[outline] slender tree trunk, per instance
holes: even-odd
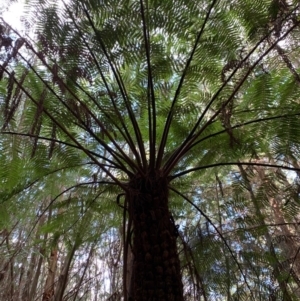
[[[34,298],[38,281],[41,271],[41,269],[44,257],[44,250],[41,246],[40,251],[40,255],[34,252],[32,253],[29,265],[28,265],[26,277],[23,289],[22,296],[22,301],[29,301],[34,300]],[[39,220],[39,222],[38,226],[36,230],[36,234],[35,239],[39,241],[40,237],[39,231],[41,227],[44,224],[46,216],[42,216]],[[47,234],[44,234],[43,241],[45,242],[47,239]]]
[[[183,288],[181,276],[179,258],[177,250],[176,241],[178,234],[171,215],[168,208],[168,183],[167,179],[155,174],[144,178],[137,176],[130,183],[130,190],[128,194],[129,216],[133,222],[133,253],[134,257],[133,274],[133,292],[129,300],[138,301],[183,301]]]
[[[287,280],[283,279],[279,269],[280,263],[278,259],[272,242],[272,238],[270,234],[267,229],[266,229],[264,234],[267,242],[268,243],[270,252],[276,262],[272,264],[273,266],[273,273],[276,279],[283,294],[283,300],[286,301],[290,301],[292,300],[289,294],[288,285]],[[259,217],[263,225],[265,225],[265,221],[260,208],[249,180],[247,174],[242,165],[238,165],[242,176],[245,182],[246,187],[250,194],[251,199],[255,207],[257,216]]]
[[[96,243],[93,243],[90,249],[89,254],[85,263],[84,271],[83,272],[77,285],[76,284],[77,288],[74,295],[73,300],[74,301],[76,301],[77,297],[79,292],[85,276],[89,266],[91,260],[94,254],[94,249],[96,245]],[[97,290],[96,291],[97,293]]]
[[[58,251],[56,247],[54,247],[51,251],[49,262],[48,274],[47,276],[43,294],[42,301],[50,301],[54,294],[54,282],[56,273],[58,257]]]
[[[41,256],[40,254],[37,266],[34,277],[33,277],[31,286],[29,296],[28,301],[33,300],[35,300],[35,297],[37,289],[38,283],[41,273],[42,265],[44,260],[44,256],[45,252],[44,249],[42,249],[40,250]],[[22,300],[25,301],[26,299]]]
[[[29,297],[30,285],[31,285],[35,267],[36,267],[37,258],[37,254],[34,252],[32,252],[30,262],[27,268],[27,271],[25,279],[19,285],[20,288],[23,288],[22,295],[21,293],[22,297],[20,299],[24,301],[30,301]],[[26,257],[25,260],[27,259]]]
[[[64,292],[66,288],[69,275],[69,272],[72,260],[73,260],[74,255],[77,248],[78,244],[75,242],[73,246],[69,251],[65,259],[63,268],[58,280],[57,285],[57,289],[56,291],[54,300],[57,301],[62,301],[63,299]]]

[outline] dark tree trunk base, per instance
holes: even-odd
[[[183,301],[183,289],[180,268],[180,264],[176,245],[177,231],[168,208],[168,184],[167,179],[155,175],[145,178],[137,177],[130,182],[130,192],[128,195],[129,213],[133,223],[133,252],[134,256],[133,277],[133,290],[130,299],[134,301]]]

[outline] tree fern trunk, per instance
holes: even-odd
[[[139,301],[146,300],[157,301],[183,301],[183,289],[180,270],[180,264],[176,245],[177,231],[168,208],[168,183],[166,179],[156,175],[152,175],[147,177],[135,177],[130,184],[130,191],[128,195],[129,215],[133,222],[133,253],[134,257],[133,276],[133,286],[132,295],[128,300]]]

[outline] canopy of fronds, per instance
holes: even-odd
[[[186,300],[286,300],[300,300],[299,230],[300,124],[300,58],[299,1],[277,0],[268,1],[222,0],[207,1],[185,0],[171,1],[144,0],[28,1],[27,36],[22,36],[2,20],[0,27],[0,128],[0,269],[8,266],[9,259],[14,257],[16,276],[24,257],[32,257],[38,247],[49,250],[59,241],[61,255],[73,246],[76,255],[88,249],[106,250],[109,239],[123,240],[126,219],[122,194],[131,176],[157,170],[170,179],[170,208],[179,227],[179,244]],[[66,295],[76,287],[78,299],[90,284],[72,277],[66,288]],[[122,290],[120,281],[115,281],[106,293],[96,287],[83,300],[90,300],[92,294],[114,294]],[[70,275],[81,274],[77,256],[74,257]],[[87,269],[94,270],[96,259],[87,263]],[[26,254],[18,249],[20,240],[25,246]],[[84,272],[81,279],[86,279],[88,273]],[[111,270],[113,265],[107,264],[106,269]],[[123,278],[119,271],[116,278]],[[16,277],[10,280],[17,284]]]

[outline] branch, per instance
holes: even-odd
[[[297,168],[279,165],[273,164],[260,163],[248,162],[225,162],[223,163],[219,163],[211,164],[203,166],[192,168],[176,174],[170,177],[171,180],[182,176],[189,173],[200,170],[214,167],[221,166],[239,165],[254,166],[261,166],[275,168],[280,168],[288,170],[296,171],[300,171],[300,168]]]
[[[299,24],[295,24],[290,28],[269,47],[254,63],[249,69],[242,79],[234,89],[231,94],[220,109],[216,111],[196,134],[194,134],[204,117],[206,113],[212,104],[217,98],[221,92],[228,83],[232,78],[239,68],[239,66],[236,67],[228,78],[218,90],[214,95],[204,110],[191,131],[188,136],[178,149],[174,153],[168,160],[165,165],[165,173],[168,175],[172,169],[176,164],[184,155],[190,148],[193,143],[201,134],[206,128],[220,113],[225,106],[231,101],[238,91],[242,86],[250,74],[254,69],[260,62],[276,45],[279,42],[289,35],[292,30],[296,28]],[[260,45],[263,41],[267,39],[274,30],[273,28],[258,42],[241,62],[242,63],[246,62],[249,58]]]
[[[146,151],[145,153],[144,145],[140,129],[133,111],[129,101],[127,93],[124,84],[120,75],[117,69],[115,68],[113,63],[108,53],[100,35],[99,31],[97,30],[87,9],[83,8],[83,12],[84,11],[93,30],[95,34],[98,39],[102,49],[107,59],[118,85],[124,101],[127,110],[129,115],[129,117],[132,123],[133,127],[137,140],[141,154],[142,159],[145,167],[147,166]]]
[[[81,143],[76,140],[73,136],[63,125],[58,122],[56,118],[51,115],[47,110],[47,109],[43,108],[43,112],[69,137],[78,147],[81,150],[97,165],[112,179],[117,183],[119,184],[119,186],[125,190],[128,188],[122,183],[106,168],[104,164],[100,163]],[[35,105],[38,105],[38,103],[27,90],[26,91],[21,83],[15,78],[14,79],[14,80],[17,85],[25,94]],[[3,71],[9,75],[11,74],[5,69]]]
[[[203,33],[206,25],[209,19],[211,13],[217,1],[218,0],[213,0],[211,5],[207,13],[201,28],[197,36],[192,50],[182,74],[181,78],[173,99],[167,118],[164,128],[164,129],[158,152],[157,159],[156,168],[160,168],[162,161],[165,146],[167,141],[168,135],[171,125],[172,120],[174,113],[174,107],[177,101],[179,96],[189,67],[192,61],[194,55]]]
[[[228,244],[226,240],[222,234],[215,225],[209,217],[195,204],[184,195],[174,188],[172,187],[168,187],[184,199],[196,209],[200,214],[204,216],[204,217],[212,226],[215,230],[221,239],[224,243],[226,247],[229,251],[233,259],[236,263],[241,274],[246,284],[253,299],[254,300],[255,300],[250,287],[247,281],[246,276],[243,272],[242,268],[238,261],[234,255],[233,252]]]
[[[148,70],[148,85],[147,90],[148,110],[149,132],[150,159],[150,169],[154,169],[156,137],[156,111],[155,96],[153,82],[152,70],[150,56],[150,39],[149,32],[147,28],[145,13],[144,9],[143,0],[140,0],[141,13],[142,17],[143,26],[143,30],[146,54]],[[151,97],[151,102],[149,101]],[[152,107],[152,112],[150,111]]]
[[[299,113],[289,114],[280,115],[269,117],[256,119],[252,120],[242,123],[232,126],[231,125],[231,129],[235,129],[251,124],[256,123],[273,120],[275,119],[279,119],[287,117],[296,116],[300,116],[300,111]],[[225,128],[224,130],[211,134],[195,142],[191,145],[189,150],[190,150],[195,146],[201,142],[203,142],[203,141],[213,137],[227,132],[227,130]]]
[[[0,131],[1,134],[4,134],[22,136],[36,138],[40,140],[43,140],[53,142],[71,147],[81,150],[77,145],[66,142],[61,141],[53,138],[51,138],[40,136],[35,135],[27,133],[20,133],[8,131]],[[117,168],[126,172],[126,170],[123,170],[121,166],[118,165],[113,161],[92,151],[88,150],[87,151],[94,156],[102,159],[112,164],[113,165],[102,164],[105,166],[111,168]],[[88,163],[83,163],[86,164]]]
[[[102,80],[104,84],[114,109],[114,111],[117,115],[125,132],[123,133],[122,129],[113,121],[109,114],[105,112],[94,98],[79,85],[75,82],[76,86],[86,94],[96,104],[98,108],[116,127],[130,147],[130,148],[136,157],[139,167],[141,167],[141,161],[139,154],[136,150],[135,145],[127,128],[125,124],[122,116],[117,106],[107,81],[102,71],[98,61],[93,51],[85,38],[85,35],[79,27],[76,22],[70,10],[67,6],[63,0],[63,2],[69,14],[69,16],[72,20],[76,29],[77,29],[80,34],[81,39],[82,38],[83,42],[89,51],[93,59]]]

